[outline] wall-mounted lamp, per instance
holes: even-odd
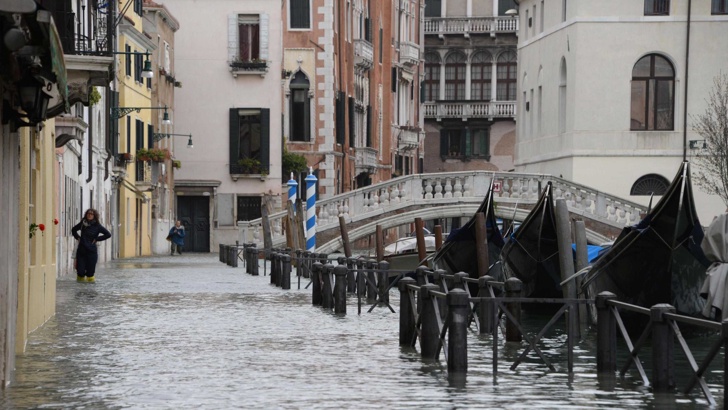
[[[512,17],[514,17],[518,15],[518,11],[515,9],[510,9],[505,12],[505,15]]]
[[[164,110],[162,124],[168,125],[172,123],[169,116],[168,111],[168,106],[162,107],[111,107],[111,119],[119,119],[125,116],[134,111],[139,112],[143,109],[151,109],[155,110],[162,109]]]
[[[146,57],[141,74],[142,78],[153,78],[154,72],[153,74],[151,62],[148,58],[152,54],[147,51],[147,52],[113,52],[110,54],[119,55],[143,55]]]
[[[186,134],[164,133],[154,133],[153,136],[153,141],[156,142],[164,138],[168,138],[171,136],[179,136],[188,137],[189,139],[188,138],[187,148],[189,149],[193,148],[192,135],[190,134]]]
[[[21,108],[25,113],[29,122],[21,125],[34,125],[45,120],[49,101],[52,95],[51,92],[54,84],[40,77],[37,77],[28,75],[16,84]]]
[[[702,140],[690,140],[689,143],[689,147],[691,150],[700,149],[707,149],[707,144],[705,140],[704,139]]]

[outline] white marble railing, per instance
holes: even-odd
[[[407,42],[399,42],[400,62],[406,64],[416,65],[419,63],[420,53],[420,49],[418,45],[412,42],[405,41]]]
[[[488,33],[492,34],[499,33],[517,33],[518,29],[518,19],[510,17],[465,17],[461,18],[425,18],[424,25],[425,34],[436,34],[440,35],[449,34],[463,34],[463,35]]]
[[[363,39],[355,39],[354,42],[354,52],[356,59],[356,64],[367,68],[372,66],[373,62],[373,48],[372,44],[368,41]]]
[[[354,222],[418,205],[437,206],[464,204],[478,204],[483,200],[492,179],[495,179],[496,196],[495,203],[497,209],[499,204],[532,204],[537,201],[540,190],[550,181],[553,186],[555,199],[565,198],[570,211],[597,222],[617,227],[621,227],[638,223],[641,213],[646,212],[646,207],[560,178],[538,174],[474,171],[431,174],[419,174],[405,176],[318,201],[316,206],[317,216],[317,232],[339,228],[338,217],[343,216],[347,222]],[[254,242],[262,246],[261,219],[250,221],[238,222],[240,243]],[[287,212],[277,212],[269,216],[274,246],[280,246],[285,243],[282,221]]]
[[[516,101],[490,102],[455,102],[439,101],[437,102],[428,102],[424,103],[425,118],[471,118],[469,117],[481,118],[485,117],[512,118],[516,115]]]

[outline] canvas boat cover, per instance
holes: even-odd
[[[563,296],[560,284],[560,270],[558,244],[556,230],[552,184],[548,183],[535,206],[527,216],[519,228],[508,240],[502,252],[503,269],[506,277],[515,277],[521,280],[523,285],[522,290],[523,296],[528,297],[558,298]]]
[[[705,301],[698,295],[709,263],[700,247],[704,235],[695,209],[688,162],[683,162],[676,176],[656,206],[637,225],[624,228],[611,248],[594,265],[585,278],[582,286],[592,297],[603,291],[615,293],[620,301],[649,308],[658,303],[669,303],[680,313],[691,315],[701,314]]]
[[[475,226],[476,217],[477,213],[484,213],[486,222],[489,263],[490,270],[488,274],[498,280],[502,280],[499,267],[496,263],[499,259],[501,250],[504,245],[504,239],[498,226],[493,204],[493,186],[492,182],[484,199],[475,213],[466,224],[450,233],[440,249],[433,256],[434,266],[438,269],[443,269],[451,273],[466,272],[471,277],[476,278],[478,274],[478,269]]]
[[[705,236],[701,244],[701,248],[711,265],[706,272],[707,277],[701,289],[701,296],[707,299],[703,312],[704,316],[721,320],[726,320],[728,317],[728,297],[726,294],[728,291],[728,214],[724,214],[717,217],[710,225],[705,232]],[[716,317],[713,313],[713,307],[717,312],[721,312],[721,316]]]

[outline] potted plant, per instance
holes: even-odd
[[[302,155],[297,154],[289,152],[284,146],[282,157],[282,162],[283,180],[287,181],[290,177],[291,172],[295,175],[307,169],[307,163],[306,158]]]
[[[246,174],[258,174],[262,171],[260,170],[261,164],[259,160],[252,158],[244,158],[237,161],[240,168],[241,173]]]
[[[173,160],[172,163],[173,168],[178,169],[182,168],[181,167],[181,161],[179,160]]]

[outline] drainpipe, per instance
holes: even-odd
[[[687,135],[687,116],[688,96],[689,62],[690,39],[691,17],[691,6],[692,0],[688,0],[686,42],[685,65],[684,94],[684,104],[683,127],[683,161],[686,161],[687,155],[687,148],[688,144]]]
[[[90,183],[93,177],[93,127],[94,123],[93,118],[94,117],[92,108],[89,106],[88,113],[89,111],[88,136],[88,148],[87,146],[88,152],[88,175],[86,181],[87,184]]]

